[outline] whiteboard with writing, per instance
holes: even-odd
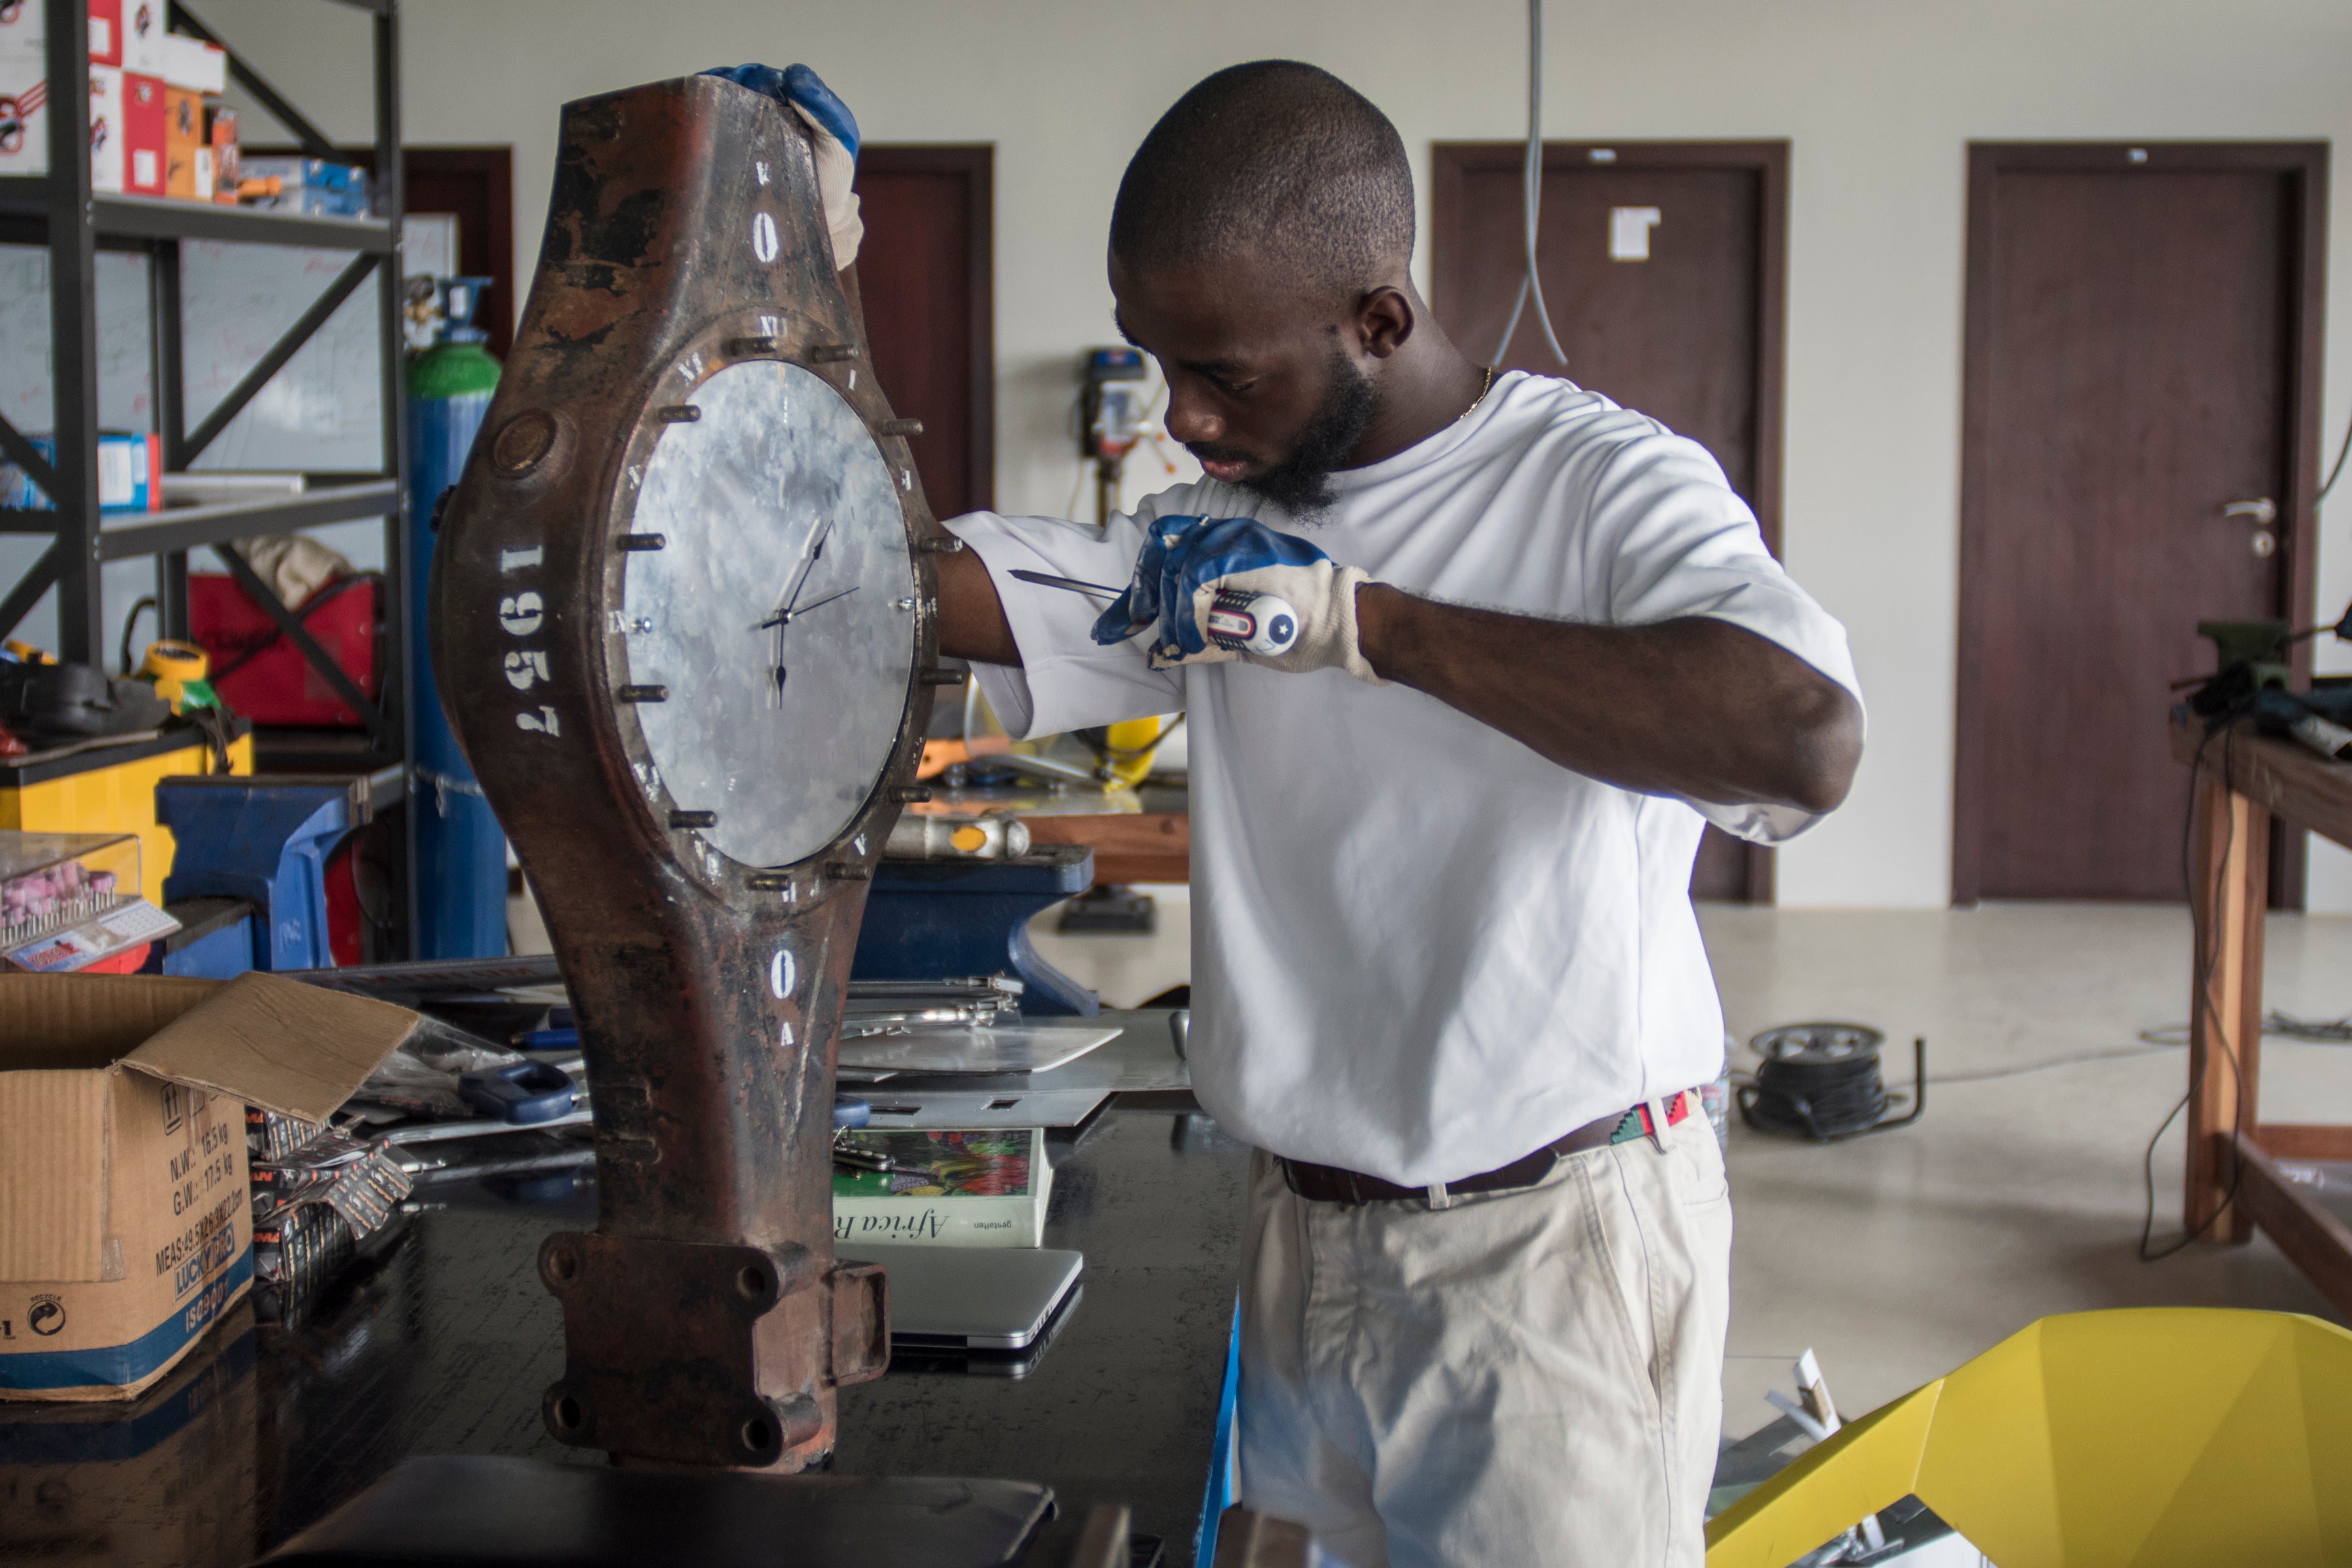
[[[365,470],[383,467],[377,279],[370,277],[190,466],[198,469]],[[328,288],[352,258],[348,252],[188,239],[181,243],[184,420],[198,425]],[[148,262],[143,256],[105,252],[96,258],[100,419],[107,428],[146,430],[154,426]],[[48,257],[41,248],[0,245],[0,416],[26,434],[52,427]],[[137,598],[153,591],[152,569],[145,561],[124,561],[105,568],[106,624],[116,628]],[[383,565],[381,523],[370,521],[310,531],[367,569]],[[0,537],[0,595],[9,591],[47,547],[45,539]],[[55,647],[53,595],[29,616],[15,635],[41,646]]]

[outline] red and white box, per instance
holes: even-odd
[[[225,91],[226,78],[226,53],[221,47],[182,35],[165,35],[163,41],[163,68],[160,73],[169,86],[217,96]]]
[[[127,139],[124,127],[124,73],[118,68],[94,64],[90,68],[91,186],[95,192],[120,194],[125,190]]]
[[[123,65],[125,38],[122,17],[124,0],[88,0],[90,58],[93,63],[119,68]],[[25,8],[28,11],[39,11],[38,0],[26,0]]]
[[[0,174],[41,174],[47,171],[49,121],[45,64],[38,57],[25,59],[0,53]]]
[[[134,73],[126,68],[121,74],[125,153],[124,191],[132,195],[161,196],[166,193],[168,161],[168,110],[166,85],[161,77]]]
[[[46,9],[41,0],[0,0],[0,58],[41,58],[46,52]],[[93,63],[122,66],[125,37],[121,19],[124,0],[88,0],[89,57]],[[157,19],[156,31],[162,31],[161,0],[143,0]]]
[[[42,59],[45,54],[45,6],[37,0],[22,0],[18,5],[0,5],[0,59]]]
[[[122,18],[122,66],[125,71],[161,78],[166,75],[166,22],[163,0],[118,0]]]
[[[225,84],[226,55],[215,46],[167,35],[165,0],[89,0],[93,190],[163,195],[168,174],[165,86],[167,69],[174,71],[197,91],[217,94]],[[36,174],[47,173],[45,6],[40,0],[0,0],[0,174]]]

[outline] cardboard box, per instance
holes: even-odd
[[[210,200],[212,163],[205,137],[205,116],[203,93],[193,89],[167,84],[165,89],[165,195],[177,198]],[[199,192],[198,153],[204,153],[203,190]]]
[[[418,1023],[411,1011],[257,972],[225,983],[160,976],[0,975],[0,1398],[95,1400],[125,1398],[157,1382],[250,1286],[253,1268],[245,1106],[248,1103],[309,1121],[325,1121]]]
[[[122,17],[123,0],[88,0],[89,57],[92,62],[119,68],[124,64]],[[28,0],[27,9],[39,9],[36,0]]]
[[[46,40],[46,8],[38,0],[26,0],[12,6],[0,5],[0,58],[44,60]]]
[[[160,511],[165,509],[161,444],[158,433],[100,431],[99,437],[98,469],[100,507],[105,511],[131,510]],[[22,468],[13,463],[0,463],[0,507],[26,510],[54,510],[55,502],[35,484]],[[44,431],[27,434],[27,438],[45,461],[56,463],[55,436]]]
[[[37,56],[27,58],[0,52],[0,174],[39,174],[47,173],[49,117],[46,110],[47,93],[44,61]]]
[[[298,156],[273,155],[241,159],[241,177],[247,179],[278,179],[279,194],[247,204],[262,208],[315,216],[365,216],[370,213],[368,172],[353,165]]]
[[[91,182],[93,191],[119,194],[125,189],[126,163],[123,127],[123,74],[119,68],[94,64],[90,68]]]
[[[167,88],[160,76],[135,73],[127,68],[121,73],[126,172],[123,189],[130,194],[156,196],[164,195],[167,152]]]
[[[135,1399],[100,1405],[17,1403],[0,1407],[0,1563],[102,1561],[110,1568],[238,1568],[251,1560],[257,1541],[261,1418],[256,1366],[257,1337],[252,1307],[248,1302],[231,1309],[176,1369]]]
[[[236,205],[240,171],[239,146],[236,117],[234,110],[215,104],[207,105],[208,127],[215,202]]]
[[[121,63],[126,72],[143,74],[161,79],[165,73],[166,29],[163,0],[118,0],[122,16],[122,51]]]
[[[163,38],[162,75],[168,86],[216,95],[225,91],[226,77],[226,52],[218,46],[183,35],[166,34]]]

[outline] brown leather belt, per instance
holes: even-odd
[[[1448,1195],[1513,1191],[1533,1186],[1548,1176],[1561,1158],[1645,1135],[1657,1136],[1645,1104],[1598,1119],[1507,1165],[1442,1184]],[[1429,1188],[1403,1186],[1351,1170],[1277,1157],[1291,1192],[1308,1201],[1354,1205],[1390,1201],[1429,1202]],[[1685,1090],[1665,1099],[1667,1125],[1677,1124],[1696,1109],[1696,1094]]]

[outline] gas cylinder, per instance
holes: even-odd
[[[458,478],[499,379],[499,365],[486,347],[488,333],[470,321],[487,279],[457,278],[439,280],[444,325],[438,341],[412,357],[407,367],[409,543],[408,553],[408,660],[414,723],[410,769],[409,821],[415,843],[418,925],[414,955],[420,960],[503,956],[507,951],[507,842],[448,727],[432,668],[426,618],[437,501]]]

